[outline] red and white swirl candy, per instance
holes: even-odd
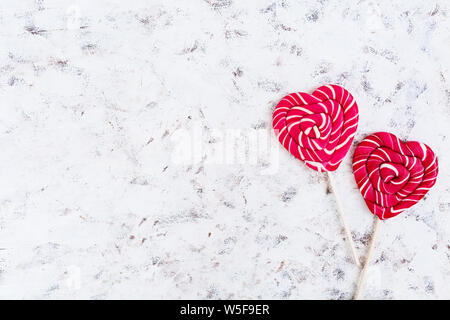
[[[319,88],[310,94],[300,92],[287,95],[278,103],[273,114],[273,126],[280,142],[287,150],[297,158],[304,161],[308,166],[318,171],[332,171],[336,170],[347,153],[357,129],[358,121],[358,108],[354,98],[346,89],[336,85],[326,85]]]
[[[438,161],[433,151],[426,145],[417,141],[403,142],[395,135],[385,132],[378,132],[365,138],[356,148],[353,159],[353,169],[357,184],[371,212],[383,220],[396,216],[422,199],[428,191],[435,183],[438,172]]]

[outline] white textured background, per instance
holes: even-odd
[[[0,11],[0,298],[134,298],[351,299],[358,275],[341,232],[333,195],[327,192],[326,179],[299,162],[278,145],[280,167],[274,175],[260,174],[267,162],[232,164],[208,163],[209,153],[193,164],[178,164],[173,158],[176,131],[200,126],[205,145],[220,144],[211,131],[264,129],[271,135],[271,111],[278,99],[293,91],[310,92],[322,84],[335,83],[345,86],[356,97],[360,111],[360,123],[353,147],[366,135],[375,131],[389,131],[404,139],[419,140],[430,145],[439,156],[440,170],[437,183],[425,200],[398,217],[382,223],[363,298],[386,299],[450,299],[450,179],[449,168],[450,100],[450,10],[448,1],[287,1],[218,1],[210,0],[170,1],[47,1],[1,0]],[[374,220],[365,206],[352,176],[350,154],[335,175],[359,255],[364,259]]]

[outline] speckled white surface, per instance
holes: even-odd
[[[231,1],[198,0],[186,1],[31,1],[1,0],[0,5],[0,160],[0,298],[60,299],[158,298],[229,299],[351,299],[359,273],[352,263],[336,211],[333,195],[328,193],[325,176],[312,171],[276,144],[279,165],[271,175],[260,172],[269,165],[266,160],[229,164],[211,160],[214,145],[220,146],[220,133],[231,129],[240,132],[264,131],[271,137],[271,112],[276,102],[288,92],[301,90],[308,92],[325,83],[340,83],[353,93],[360,107],[360,125],[352,149],[367,134],[377,131],[389,131],[404,139],[420,140],[431,146],[439,156],[440,172],[437,183],[423,202],[381,226],[363,298],[382,299],[450,299],[450,179],[449,168],[450,76],[450,9],[447,1]],[[365,206],[352,176],[350,154],[335,175],[359,255],[363,261],[374,220]],[[204,151],[199,160],[190,164],[177,161],[177,134],[181,131],[191,132],[201,130]]]

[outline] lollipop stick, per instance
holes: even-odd
[[[361,265],[357,256],[352,237],[350,232],[347,226],[342,205],[342,204],[338,195],[336,185],[335,187],[334,181],[332,177],[332,175],[328,170],[327,172],[329,181],[332,188],[333,193],[335,196],[336,202],[338,207],[338,211],[345,231],[346,236],[349,242],[352,253],[353,259],[355,263],[359,268]]]
[[[366,261],[362,270],[358,286],[354,299],[357,300],[359,299],[362,289],[366,276],[367,271],[370,261],[371,255],[373,250],[376,237],[380,221],[380,220],[376,215],[374,229],[369,247],[368,253],[367,254]]]

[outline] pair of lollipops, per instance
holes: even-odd
[[[355,263],[360,266],[351,235],[345,221],[343,209],[331,173],[337,169],[350,148],[358,126],[358,109],[356,101],[346,89],[336,85],[327,85],[319,88],[310,94],[300,92],[287,95],[278,103],[273,114],[273,126],[280,143],[293,155],[314,170],[327,173],[338,207],[339,212]],[[393,134],[385,132],[378,132],[364,138],[356,148],[353,158],[353,170],[356,182],[369,209],[375,216],[376,221],[365,264],[362,270],[355,298],[359,299],[380,221],[394,217],[418,202],[435,183],[438,172],[438,163],[434,152],[425,144],[413,141],[403,142]]]

